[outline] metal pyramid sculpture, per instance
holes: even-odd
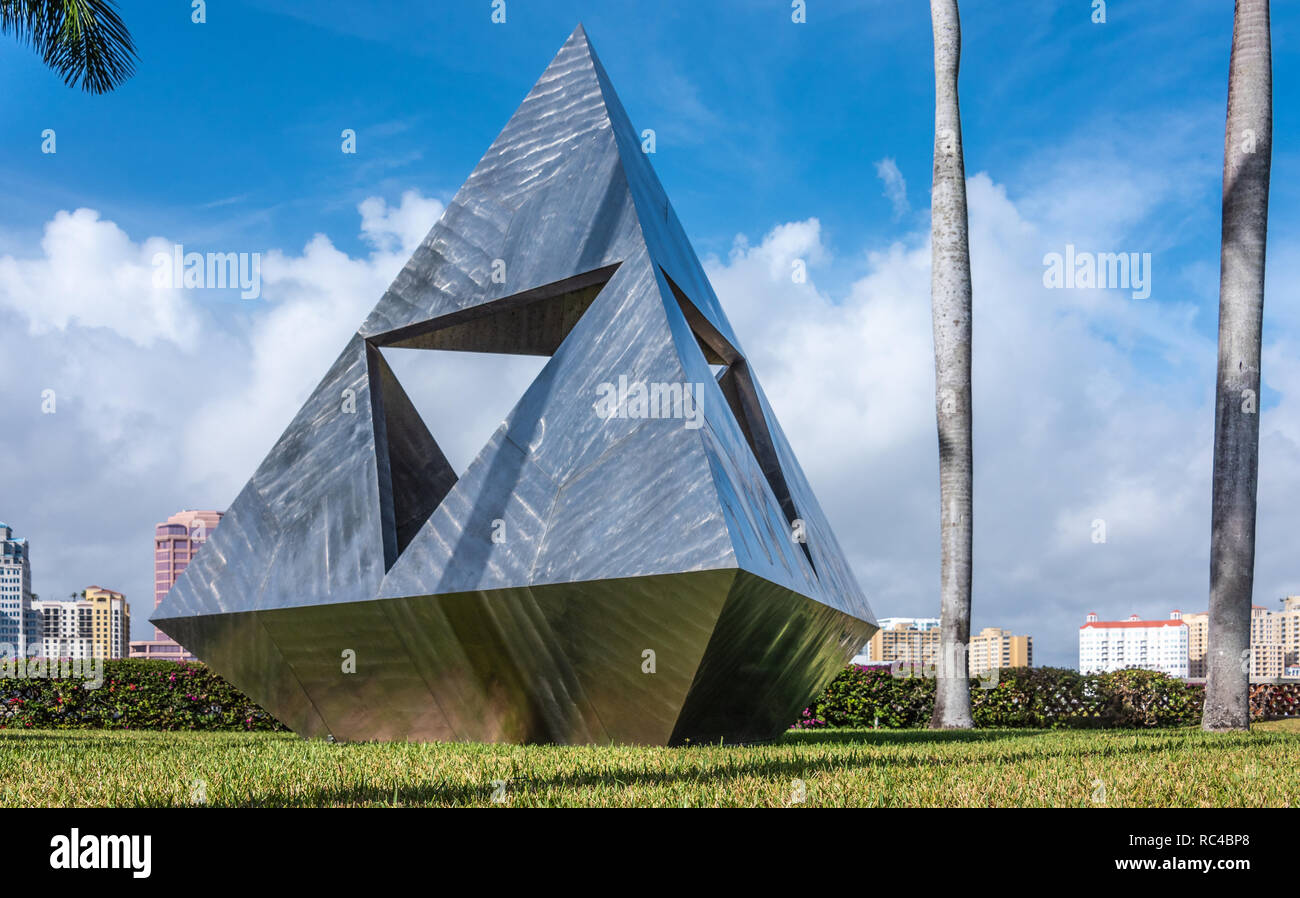
[[[556,56],[436,224],[332,366],[151,620],[299,734],[349,740],[444,740],[667,743],[774,739],[876,630],[871,611],[581,25]],[[551,357],[492,438],[458,478],[434,438],[446,422],[422,421],[380,352],[382,346],[539,355]]]

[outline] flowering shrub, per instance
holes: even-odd
[[[809,705],[795,727],[814,728],[819,726],[878,727],[896,728],[924,726],[928,724],[934,702],[935,680],[922,677],[895,677],[885,668],[850,665]]]
[[[811,708],[805,708],[799,720],[792,724],[790,729],[810,729],[828,726],[827,722],[823,719],[812,716]]]
[[[1255,684],[1251,686],[1251,697],[1252,715],[1254,719],[1274,719],[1300,716],[1300,683],[1292,682],[1281,684]]]
[[[0,677],[0,728],[204,730],[270,730],[285,729],[275,719],[203,664],[179,664],[165,660],[124,659],[103,661],[103,682],[96,688],[87,690],[84,678]]]

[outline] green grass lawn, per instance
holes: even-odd
[[[1300,720],[1258,724],[1250,734],[1206,735],[1195,729],[1152,731],[979,731],[953,734],[922,731],[826,730],[791,733],[772,745],[671,748],[518,746],[473,744],[333,744],[278,734],[69,731],[0,731],[0,805],[167,806],[203,803],[215,806],[769,806],[1254,806],[1300,805]]]

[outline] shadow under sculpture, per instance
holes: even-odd
[[[610,83],[579,25],[268,455],[151,620],[300,735],[344,739],[666,744],[768,740],[780,734],[877,629],[872,613]],[[541,355],[549,361],[469,467],[458,477],[381,354],[384,347]]]

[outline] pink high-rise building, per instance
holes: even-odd
[[[173,515],[155,527],[154,546],[154,601],[157,608],[203,543],[217,527],[222,516],[221,512],[206,510],[186,510]],[[155,626],[153,640],[131,642],[130,656],[179,661],[194,660],[192,655]]]

